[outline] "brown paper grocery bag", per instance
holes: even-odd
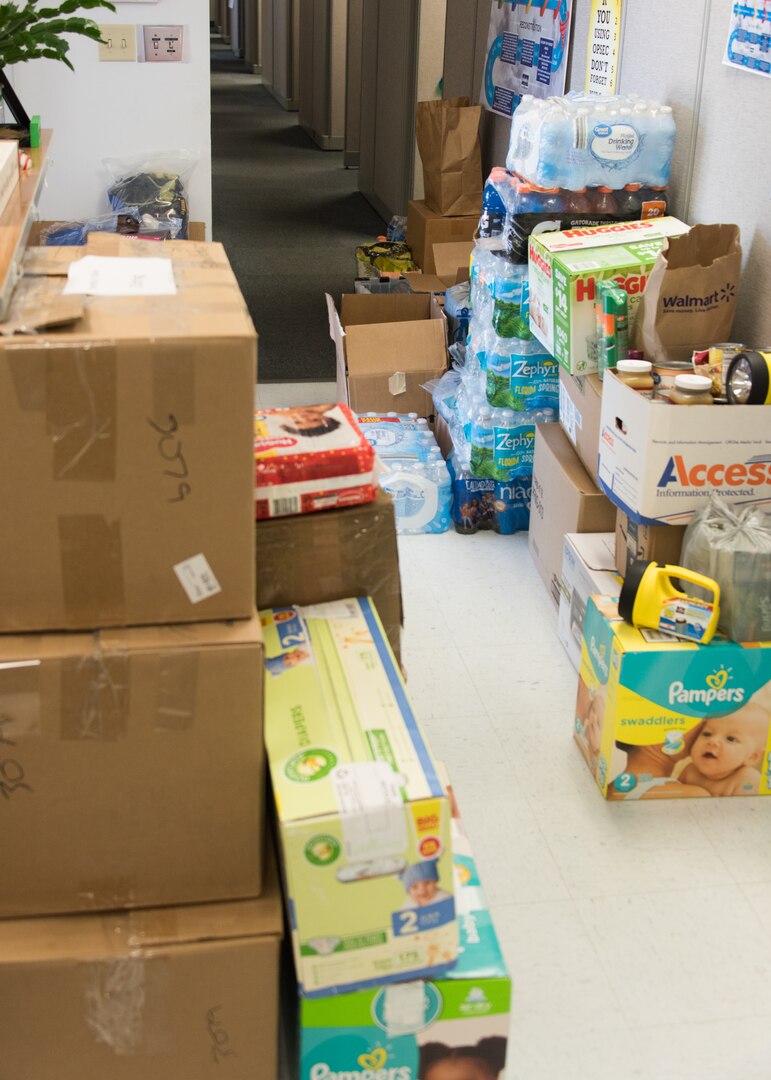
[[[417,143],[423,166],[425,203],[436,213],[447,216],[480,214],[483,185],[479,128],[482,106],[469,106],[467,97],[453,99],[417,102],[416,123]]]
[[[655,361],[689,361],[694,349],[729,340],[735,314],[742,258],[739,227],[733,224],[695,225],[684,235],[671,238],[658,256],[650,275],[638,308],[634,332],[634,346],[644,351],[646,358]]]

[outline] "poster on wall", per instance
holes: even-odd
[[[563,95],[565,86],[569,43],[570,18],[573,0],[492,0],[485,68],[479,102],[492,112],[510,117],[524,94],[530,94],[540,98]]]
[[[595,95],[615,95],[619,72],[621,33],[622,0],[592,0],[590,14],[585,89],[587,93]]]
[[[768,77],[771,76],[771,0],[756,0],[755,3],[734,3],[731,11],[728,37],[723,61],[725,65]]]

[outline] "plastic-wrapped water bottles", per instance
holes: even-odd
[[[486,394],[489,404],[495,407],[505,407],[518,411],[543,408],[559,408],[559,372],[556,360],[544,351],[538,340],[504,339],[496,336],[488,352],[487,365]]]
[[[554,187],[577,191],[585,187],[607,186],[617,191],[629,184],[664,186],[668,183],[676,127],[671,108],[633,96],[596,97],[572,92],[562,99],[548,99],[543,108],[525,95],[514,114],[506,166],[509,171],[542,188]]]
[[[494,472],[494,422],[491,408],[486,404],[478,407],[472,419],[469,441],[471,445],[470,466],[473,475],[480,477],[492,477]]]
[[[452,490],[451,478],[444,461],[433,460],[422,462],[394,462],[394,468],[381,478],[381,486],[393,499],[398,532],[407,534],[430,533],[440,533],[448,530],[451,522]]]

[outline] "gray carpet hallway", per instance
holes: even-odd
[[[213,238],[224,244],[260,336],[259,382],[334,380],[334,346],[330,340],[324,292],[330,292],[338,302],[341,293],[353,291],[356,246],[385,232],[385,223],[357,190],[357,170],[342,168],[342,152],[321,151],[299,126],[298,114],[284,111],[255,76],[245,72],[242,62],[214,42],[212,54]]]

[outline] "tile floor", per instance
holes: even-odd
[[[513,979],[514,996],[507,1080],[765,1080],[771,1076],[771,799],[670,801],[621,805],[603,801],[571,737],[577,676],[556,636],[556,614],[527,551],[527,536],[449,535],[399,538],[405,617],[403,653],[410,695],[435,752],[450,772]],[[334,384],[259,385],[256,400],[265,407],[332,400]]]
[[[450,771],[513,979],[514,999],[507,1080],[726,1080],[771,1076],[771,799],[608,804],[601,798],[571,737],[576,675],[555,635],[556,614],[529,557],[526,536],[450,535],[399,538],[405,609],[404,658],[410,694],[434,750]]]

